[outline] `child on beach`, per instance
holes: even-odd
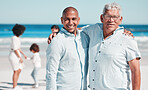
[[[32,60],[34,65],[34,68],[31,74],[32,77],[34,81],[34,83],[32,87],[35,88],[39,87],[38,80],[37,78],[38,72],[41,67],[41,59],[39,55],[39,46],[35,43],[33,43],[30,48],[30,51],[35,54],[30,58],[26,58],[29,60]]]

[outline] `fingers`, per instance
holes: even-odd
[[[133,33],[132,35],[131,31],[127,31],[125,28],[124,33],[125,35],[132,36],[134,39]]]
[[[81,27],[79,28],[77,28],[77,30],[81,30],[83,28]]]
[[[124,31],[124,32],[128,32],[125,28]]]
[[[131,33],[130,35],[134,38],[134,35]]]
[[[27,59],[27,57],[28,56],[24,55],[25,59]]]
[[[50,41],[48,37],[48,41],[47,41],[48,43],[49,45],[51,41]]]
[[[48,38],[47,42],[49,43],[47,44],[50,44],[53,36],[53,33],[51,33]]]
[[[49,36],[49,40],[52,40],[54,35],[52,32]]]
[[[23,63],[23,61],[21,57],[20,59],[20,63]]]
[[[52,39],[54,39],[52,38],[56,36],[56,33],[51,33],[49,36],[48,40],[48,44],[50,44]]]
[[[56,33],[53,33],[53,37],[52,38],[56,36]]]

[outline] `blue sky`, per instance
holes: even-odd
[[[122,24],[148,24],[148,0],[0,0],[0,24],[13,24],[17,23],[24,24],[61,24],[60,18],[62,13],[63,9],[69,6],[72,6],[78,9],[80,17],[80,24],[93,24],[99,22],[100,22],[100,16],[102,13],[103,8],[105,4],[113,2],[116,2],[120,4],[122,8],[122,12],[123,20]]]

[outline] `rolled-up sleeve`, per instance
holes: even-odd
[[[140,60],[141,57],[138,47],[136,40],[132,38],[128,39],[125,41],[127,42],[126,55],[127,61],[134,60],[132,59],[139,58]]]
[[[47,59],[46,64],[46,90],[57,90],[56,80],[57,74],[59,63],[59,61],[61,57],[61,50],[58,43],[57,42],[54,42],[50,43],[46,51],[46,55]]]

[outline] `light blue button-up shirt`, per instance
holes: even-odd
[[[78,30],[75,38],[74,34],[68,32],[64,29],[62,29],[58,34],[57,36],[53,38],[46,51],[47,60],[46,69],[46,90],[83,90],[81,89],[86,90],[87,86],[87,77],[88,59],[87,55],[88,45],[88,40],[84,33],[81,33],[81,30]],[[83,41],[80,40],[84,39],[83,40]]]
[[[96,24],[85,28],[84,27],[84,32],[88,35],[90,39],[89,50],[89,76],[90,86],[91,90],[130,90],[130,86],[129,85],[131,81],[130,76],[130,68],[128,62],[129,61],[138,57],[141,57],[137,46],[137,42],[134,39],[134,38],[127,36],[123,34],[124,30],[124,28],[123,27],[119,27],[118,29],[114,31],[113,35],[104,40],[103,34],[102,25]]]

